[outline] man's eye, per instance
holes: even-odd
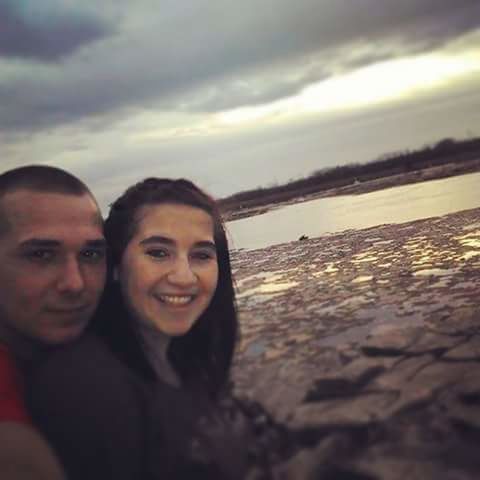
[[[37,250],[33,250],[26,252],[26,256],[29,260],[36,261],[47,262],[53,259],[54,257],[54,252],[50,250],[44,249],[35,249]]]
[[[163,258],[167,256],[168,256],[168,252],[164,249],[158,248],[154,248],[156,249],[150,249],[146,251],[147,255],[154,258]]]
[[[82,253],[82,257],[86,260],[93,263],[100,262],[104,259],[106,254],[104,249],[87,249],[89,250],[84,250]]]

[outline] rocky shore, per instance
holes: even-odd
[[[235,367],[236,392],[258,400],[293,433],[300,448],[286,461],[280,462],[274,473],[275,479],[408,480],[471,480],[480,478],[480,331],[480,208],[449,215],[397,225],[387,225],[299,241],[259,250],[233,252],[233,266],[237,286],[242,335]]]

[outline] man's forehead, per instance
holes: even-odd
[[[96,203],[89,193],[78,195],[50,192],[42,192],[31,190],[18,190],[5,194],[0,200],[0,214],[6,224],[6,229],[25,232],[32,231],[58,233],[62,230],[71,229],[77,231],[83,228],[101,231],[103,222]]]

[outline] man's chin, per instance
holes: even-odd
[[[48,346],[53,346],[62,345],[74,341],[80,337],[85,331],[87,326],[87,322],[83,325],[73,326],[63,328],[59,328],[54,331],[47,332],[40,336],[39,341]]]

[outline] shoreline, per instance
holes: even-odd
[[[280,208],[285,206],[322,198],[345,195],[357,195],[399,186],[446,178],[472,173],[480,172],[480,157],[479,159],[460,162],[450,163],[443,165],[416,170],[406,173],[393,175],[374,179],[362,182],[355,182],[346,186],[333,188],[306,193],[299,190],[295,196],[287,200],[267,203],[260,205],[222,212],[225,222],[230,222],[266,213],[274,209]]]

